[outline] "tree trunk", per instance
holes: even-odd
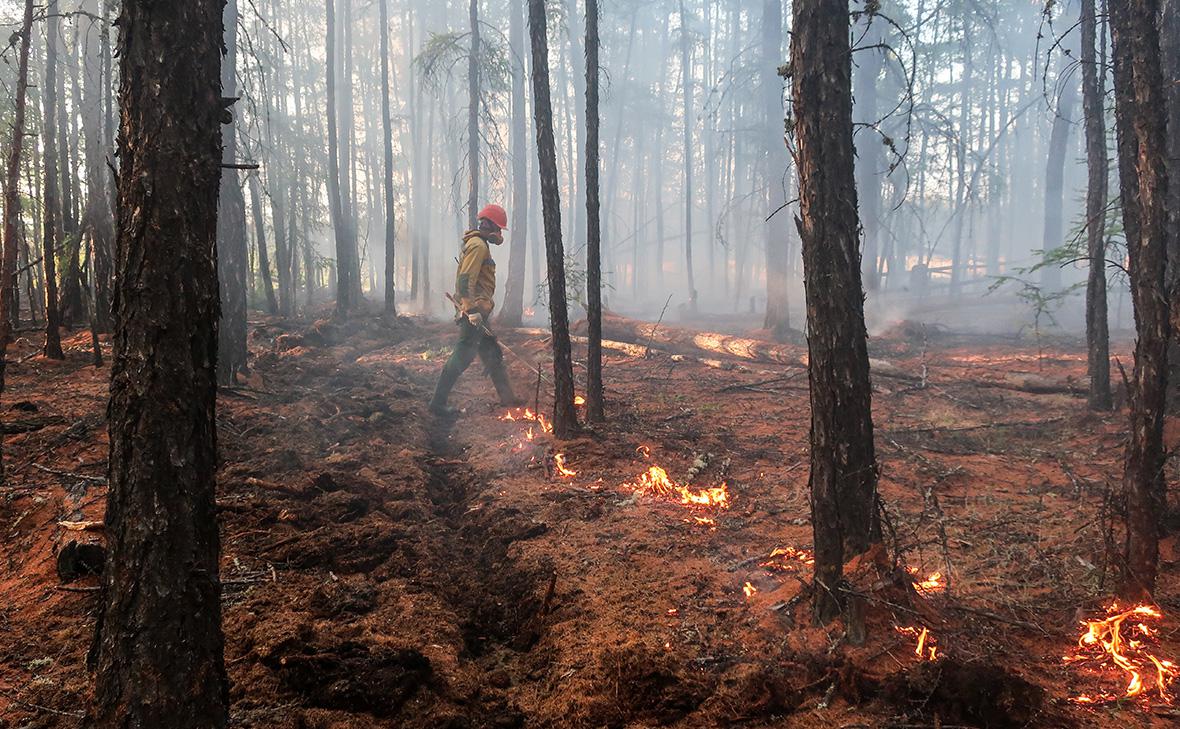
[[[107,729],[130,727],[218,728],[228,725],[228,685],[223,658],[215,492],[218,287],[216,265],[217,201],[222,161],[220,72],[224,0],[124,0],[119,21],[121,131],[114,342],[109,422],[109,489],[106,519],[108,551],[97,631],[91,654],[97,666],[97,683],[86,726]]]
[[[479,210],[480,179],[479,158],[480,149],[479,138],[479,113],[481,97],[479,56],[481,52],[480,44],[481,40],[478,13],[478,0],[470,0],[469,14],[471,43],[468,64],[468,154],[469,176],[468,217],[469,228],[473,229],[477,227],[477,214]]]
[[[791,62],[800,186],[801,219],[796,220],[802,241],[808,317],[809,373],[811,397],[811,503],[815,553],[815,620],[827,623],[839,614],[844,601],[838,589],[844,562],[881,539],[876,506],[877,466],[874,450],[867,337],[864,319],[852,128],[851,67],[848,5],[842,0],[794,0]]]
[[[692,110],[693,79],[691,65],[691,49],[684,0],[680,0],[679,8],[681,31],[681,60],[683,101],[684,143],[683,147],[684,155],[685,235],[685,256],[689,311],[695,311],[697,303],[697,292],[695,287],[692,250],[693,168]]]
[[[335,0],[326,0],[326,72],[328,155],[329,159],[328,184],[329,203],[335,230],[336,270],[336,315],[345,318],[353,306],[351,294],[353,287],[350,277],[352,269],[349,257],[350,250],[355,250],[355,243],[351,240],[352,232],[343,210],[340,169],[339,142],[337,120],[335,37],[336,33],[335,12]]]
[[[278,311],[275,289],[271,276],[269,256],[267,251],[264,218],[261,203],[261,193],[258,174],[250,174],[249,179],[252,215],[254,223],[256,243],[258,252],[258,271],[265,297],[267,313],[273,315]]]
[[[93,253],[91,263],[95,270],[95,291],[93,305],[100,331],[109,331],[113,296],[115,244],[114,213],[111,203],[111,175],[108,165],[114,155],[109,138],[104,129],[103,106],[109,94],[107,85],[110,80],[103,75],[103,57],[106,51],[102,46],[100,33],[85,33],[84,58],[84,100],[81,106],[87,193],[81,234],[92,238]],[[80,257],[80,244],[75,244],[70,256],[66,279],[76,279],[80,290],[82,276],[77,262]],[[79,192],[74,197],[76,205],[81,196]],[[59,147],[59,151],[65,154],[65,147]],[[67,223],[67,237],[71,234]],[[79,98],[75,88],[75,101]]]
[[[386,314],[396,315],[396,264],[395,251],[396,221],[394,204],[393,171],[394,164],[390,104],[389,71],[388,0],[379,0],[381,72],[383,134],[384,138],[384,192],[385,214],[385,278],[384,301]]]
[[[1065,244],[1063,229],[1064,173],[1070,135],[1074,124],[1074,109],[1077,94],[1076,77],[1064,78],[1064,84],[1059,83],[1060,94],[1050,136],[1046,171],[1044,219],[1042,254],[1044,263],[1041,284],[1045,294],[1054,294],[1061,290],[1061,264],[1050,259],[1051,251]],[[1073,63],[1074,55],[1071,51],[1069,57],[1063,60],[1060,78],[1065,75],[1067,66]]]
[[[599,183],[600,163],[599,130],[599,15],[598,0],[586,0],[586,117],[587,123],[586,146],[586,189],[588,233],[587,242],[587,310],[589,333],[588,358],[587,417],[592,422],[604,421],[604,392],[602,378],[602,313],[600,244],[601,234]]]
[[[860,220],[864,231],[864,242],[862,258],[862,275],[867,291],[875,291],[881,286],[877,263],[880,249],[882,156],[883,145],[881,135],[875,127],[879,119],[877,88],[884,63],[884,50],[871,47],[883,43],[882,27],[885,22],[866,10],[858,20],[854,36],[864,48],[856,54],[854,114],[858,123],[871,126],[862,127],[856,137],[856,170]]]
[[[553,346],[553,364],[555,388],[553,425],[555,437],[563,439],[571,437],[577,429],[566,291],[564,251],[562,241],[560,189],[558,179],[549,82],[547,23],[544,0],[529,0],[529,26],[531,39],[533,74],[534,113],[540,170],[548,280],[550,316]]]
[[[1167,113],[1168,145],[1166,166],[1169,180],[1177,182],[1169,184],[1168,193],[1169,229],[1175,231],[1180,227],[1180,0],[1160,0],[1160,15],[1159,24],[1162,67]],[[1171,321],[1172,330],[1169,351],[1169,381],[1168,408],[1170,413],[1180,415],[1180,299],[1180,235],[1172,235],[1169,240],[1167,276],[1166,281],[1172,304]]]
[[[1081,0],[1081,61],[1088,174],[1086,209],[1087,246],[1089,273],[1086,292],[1086,326],[1088,350],[1089,406],[1095,410],[1110,410],[1112,403],[1110,380],[1108,314],[1107,305],[1106,250],[1105,230],[1109,167],[1106,144],[1105,95],[1105,59],[1100,59],[1096,48],[1097,28],[1095,0]]]
[[[782,103],[782,83],[776,71],[783,62],[782,49],[783,28],[782,17],[782,0],[764,0],[761,28],[762,57],[760,67],[760,93],[764,114],[765,175],[764,180],[766,199],[765,217],[769,216],[785,204],[787,198],[783,181],[788,165],[787,152],[784,140],[784,123]],[[784,339],[790,327],[789,291],[789,234],[787,225],[776,225],[773,219],[762,223],[765,234],[767,290],[767,304],[764,325],[776,339]]]
[[[1121,590],[1125,598],[1141,598],[1153,593],[1158,569],[1159,543],[1159,520],[1165,509],[1164,451],[1162,433],[1167,381],[1167,349],[1170,332],[1169,306],[1165,284],[1169,231],[1167,226],[1166,119],[1156,20],[1159,7],[1158,0],[1115,0],[1109,4],[1112,39],[1120,179],[1129,262],[1128,269],[1137,330],[1134,373],[1129,395],[1131,418],[1123,484],[1127,505],[1127,539]]]
[[[237,170],[227,169],[221,177],[218,208],[217,263],[222,316],[218,331],[218,379],[221,384],[233,384],[237,375],[247,373],[247,304],[248,248],[244,195]],[[228,100],[237,97],[236,63],[237,44],[238,0],[229,0],[225,4],[225,57],[221,72],[222,94]],[[238,163],[236,121],[232,121],[222,127],[223,160],[228,164]]]
[[[26,0],[22,24],[19,33],[18,65],[15,91],[13,129],[8,152],[4,192],[3,249],[0,255],[0,394],[4,392],[8,345],[12,339],[13,319],[18,310],[17,291],[17,259],[21,235],[21,198],[19,189],[21,160],[24,145],[30,47],[33,18],[33,0]],[[3,463],[0,459],[0,483],[4,482]]]
[[[61,321],[58,304],[58,293],[56,263],[58,242],[62,239],[60,226],[61,214],[57,189],[60,172],[56,145],[57,81],[57,46],[60,27],[59,12],[57,0],[50,0],[46,13],[46,66],[42,93],[43,113],[44,190],[42,203],[44,215],[42,256],[45,281],[45,308],[46,332],[43,352],[46,357],[60,360],[65,358],[61,347],[60,330]]]
[[[523,5],[526,0],[510,0],[510,36],[512,84],[512,120],[511,137],[512,171],[512,221],[510,258],[503,305],[499,318],[500,325],[512,327],[521,326],[523,319],[526,262],[528,242],[528,184],[529,180],[528,159],[530,151],[526,140],[528,120],[525,108],[525,62]]]

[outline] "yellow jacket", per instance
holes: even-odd
[[[491,256],[488,241],[475,229],[464,234],[464,243],[458,266],[456,281],[456,297],[460,303],[462,310],[468,313],[480,313],[487,317],[491,314],[494,308],[494,297],[496,286],[496,265]]]

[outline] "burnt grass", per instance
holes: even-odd
[[[757,560],[775,546],[810,544],[806,517],[805,391],[738,392],[719,405],[708,399],[738,377],[663,357],[615,361],[610,425],[572,441],[515,453],[511,424],[500,423],[475,366],[457,394],[469,410],[457,420],[438,420],[425,409],[451,330],[410,320],[365,317],[342,323],[255,321],[251,326],[252,378],[222,392],[219,402],[219,481],[224,623],[235,727],[502,727],[927,726],[1014,727],[1121,726],[1066,711],[1060,674],[1043,668],[1070,640],[1080,588],[1064,585],[1049,546],[1020,564],[1023,543],[1037,541],[1045,497],[1099,498],[1095,474],[1027,484],[1030,501],[993,507],[964,470],[974,459],[1040,456],[1069,433],[1065,417],[1038,429],[1038,414],[1006,391],[943,387],[944,397],[885,381],[874,399],[887,405],[880,436],[896,548],[917,557],[998,529],[1016,537],[959,558],[1040,591],[1029,603],[987,608],[965,618],[942,598],[926,601],[870,578],[853,586],[876,595],[866,647],[841,648],[841,629],[812,627],[799,576],[760,572]],[[0,727],[76,726],[90,687],[83,660],[93,626],[102,531],[65,532],[58,519],[100,520],[105,487],[70,473],[103,473],[105,373],[87,368],[81,333],[67,363],[54,370],[13,366],[20,421],[37,422],[7,439],[14,484],[0,502],[0,524],[9,527],[2,555],[14,576],[11,601],[0,612]],[[647,467],[635,454],[641,444],[662,451],[670,468],[713,452],[706,478],[729,481],[735,506],[712,526],[696,525],[678,505],[634,501],[612,487]],[[934,626],[946,657],[936,662],[916,661],[891,626],[916,621]],[[1026,658],[1004,651],[1005,633],[1053,600],[1062,607],[1045,618],[1051,640],[1018,628],[1016,640],[1039,654]],[[545,464],[558,447],[568,452],[579,479],[561,483]],[[761,427],[751,408],[777,397],[788,418]],[[1075,543],[1062,546],[1062,564],[1090,553]],[[971,420],[959,424],[945,410],[966,402]],[[514,340],[514,347],[541,357],[544,343]],[[742,583],[752,578],[762,592],[744,600]],[[985,427],[981,407],[1002,423]],[[891,401],[903,417],[888,416]]]

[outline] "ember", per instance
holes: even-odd
[[[916,638],[916,646],[914,652],[916,656],[924,660],[931,661],[937,660],[939,656],[935,636],[925,627],[920,628],[912,627],[895,626],[895,629],[899,634],[911,637]]]
[[[680,503],[689,506],[703,506],[724,509],[729,507],[728,486],[724,483],[717,487],[694,490],[671,479],[663,468],[654,465],[632,482],[625,483],[621,486],[642,493],[649,493],[666,497],[678,498]]]
[[[1163,618],[1162,613],[1151,605],[1141,605],[1125,610],[1112,602],[1105,619],[1080,623],[1084,630],[1077,643],[1079,650],[1073,655],[1064,656],[1063,661],[1067,663],[1094,662],[1101,666],[1112,665],[1122,670],[1127,677],[1128,683],[1122,695],[1104,692],[1096,695],[1081,695],[1071,699],[1074,703],[1095,704],[1157,693],[1165,703],[1173,700],[1167,689],[1176,676],[1176,663],[1156,656],[1153,645],[1159,630],[1148,625],[1148,621]]]
[[[574,406],[584,406],[586,402],[585,398],[579,395],[574,397]]]

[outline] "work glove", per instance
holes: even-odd
[[[469,322],[473,327],[480,328],[484,321],[483,313],[475,312],[473,313],[468,313],[467,318]]]

